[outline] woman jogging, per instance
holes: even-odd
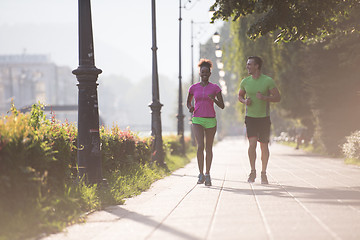
[[[223,110],[225,108],[220,87],[216,84],[209,82],[209,78],[211,74],[212,62],[208,59],[201,59],[198,65],[201,81],[192,85],[189,89],[187,100],[187,106],[190,112],[193,113],[192,122],[192,127],[197,144],[197,158],[199,170],[198,183],[199,184],[205,183],[206,186],[211,186],[210,170],[213,156],[212,150],[213,142],[217,127],[217,122],[215,116],[214,103]],[[204,176],[204,148],[205,146],[206,158],[206,170]],[[192,99],[195,98],[195,106],[192,105]],[[206,140],[204,145],[204,136]]]

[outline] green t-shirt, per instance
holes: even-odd
[[[270,106],[269,102],[261,100],[256,97],[256,94],[259,90],[265,97],[270,95],[269,89],[270,90],[276,87],[276,86],[272,78],[263,74],[262,73],[258,79],[254,79],[251,75],[241,81],[240,88],[246,92],[246,98],[250,98],[252,102],[250,106],[246,106],[246,116],[258,118],[265,117],[269,116],[270,112]]]

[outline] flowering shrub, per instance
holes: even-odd
[[[151,183],[165,175],[167,170],[151,164],[151,144],[152,138],[141,138],[129,130],[121,131],[118,126],[114,126],[110,129],[100,127],[100,134],[103,174],[109,184],[108,188],[100,188],[96,185],[88,185],[77,181],[77,153],[76,149],[77,137],[77,129],[73,124],[57,122],[54,114],[48,120],[42,110],[43,106],[34,104],[32,108],[31,114],[22,114],[13,107],[8,115],[0,117],[0,227],[7,230],[0,233],[0,239],[23,239],[30,236],[35,236],[40,232],[52,232],[64,228],[67,223],[76,219],[84,211],[90,211],[98,209],[107,204],[120,204],[123,198],[132,196],[148,188]],[[164,139],[165,150],[174,154],[179,150],[178,137],[174,136]]]
[[[111,129],[107,129],[103,127],[100,129],[100,133],[102,154],[102,167],[104,173],[115,171],[133,164],[144,164],[150,161],[151,157],[150,140],[146,138],[142,139],[133,132],[128,129],[126,131],[122,131],[118,126],[114,125]]]
[[[76,153],[74,145],[76,138],[76,128],[72,125],[67,123],[63,124],[56,122],[54,118],[51,121],[45,118],[41,105],[34,105],[30,114],[25,114],[18,112],[13,106],[9,115],[0,118],[0,212],[2,213],[0,217],[0,225],[11,228],[11,220],[19,222],[18,226],[20,226],[28,231],[32,231],[32,227],[28,225],[29,220],[25,216],[31,216],[32,224],[41,226],[40,222],[63,217],[62,211],[65,216],[69,214],[67,205],[72,202],[65,199],[64,193],[66,188],[66,184],[70,181],[75,172]],[[73,211],[80,206],[77,202],[70,211]]]
[[[360,130],[354,132],[349,136],[346,137],[347,141],[342,147],[342,150],[346,158],[360,160]]]

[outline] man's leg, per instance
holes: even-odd
[[[269,117],[262,119],[262,123],[260,128],[259,137],[261,152],[262,167],[261,178],[261,183],[264,184],[268,184],[268,181],[266,173],[268,163],[269,159],[269,150],[268,146],[270,137],[270,130],[271,124],[270,119]]]
[[[268,143],[266,142],[267,143],[262,143],[260,142],[261,153],[262,167],[262,172],[266,173],[267,166],[269,158],[269,152]]]
[[[249,141],[248,156],[249,158],[251,170],[254,171],[256,168],[255,169],[256,153],[257,141],[257,137],[251,137],[248,139]]]
[[[266,171],[269,158],[269,151],[268,144],[267,142],[263,143],[260,142],[261,154],[262,165],[261,180],[261,184],[268,184],[268,181]]]
[[[250,183],[254,182],[256,177],[256,170],[255,166],[256,156],[257,138],[258,137],[250,137],[249,140],[249,144],[248,153],[251,169],[251,173],[249,174],[248,181]]]

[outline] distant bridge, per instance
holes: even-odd
[[[53,111],[54,112],[65,112],[74,111],[78,111],[78,105],[50,105],[48,106],[44,106],[43,109],[44,111],[49,112]],[[23,113],[30,112],[32,107],[33,106],[28,106],[21,108],[19,111]]]

